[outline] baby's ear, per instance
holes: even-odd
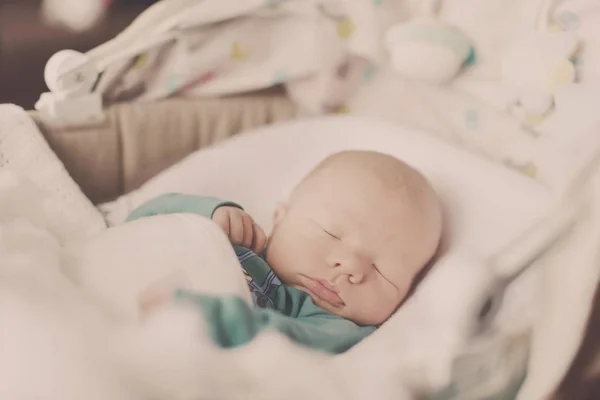
[[[279,203],[274,213],[273,222],[273,226],[276,227],[281,221],[284,217],[287,211],[287,207],[285,203]]]

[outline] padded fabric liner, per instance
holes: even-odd
[[[95,203],[104,202],[135,189],[152,176],[197,149],[209,146],[245,130],[279,121],[292,119],[297,113],[295,106],[277,90],[267,92],[213,99],[173,99],[151,103],[125,103],[109,107],[105,112],[106,117],[103,122],[87,125],[64,127],[36,112],[31,113],[51,147],[63,162],[75,181],[79,184],[85,194]]]

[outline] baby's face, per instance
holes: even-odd
[[[267,252],[267,261],[277,275],[289,285],[308,293],[319,307],[362,325],[376,325],[385,321],[394,311],[406,296],[416,275],[428,261],[414,256],[420,244],[415,242],[413,235],[420,227],[408,220],[402,202],[404,198],[397,193],[389,192],[366,176],[349,179],[343,172],[334,170],[318,176],[303,185],[286,207],[279,210],[275,220],[275,226]]]

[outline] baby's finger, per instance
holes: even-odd
[[[230,215],[230,228],[229,237],[232,244],[238,245],[242,245],[244,238],[244,229],[243,216],[239,213],[233,211]]]
[[[266,246],[267,242],[267,237],[265,233],[261,227],[257,224],[253,222],[253,237],[252,250],[259,254],[263,251]]]
[[[244,214],[242,221],[243,221],[244,235],[243,240],[241,244],[242,246],[247,248],[250,249],[252,248],[253,236],[253,221],[249,214]]]
[[[231,214],[228,209],[224,207],[219,207],[213,214],[212,219],[225,233],[230,238],[231,222]]]

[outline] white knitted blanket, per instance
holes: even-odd
[[[63,242],[69,238],[93,233],[105,228],[105,223],[100,213],[81,191],[79,187],[70,176],[62,163],[52,150],[30,116],[21,108],[10,104],[0,105],[0,171],[10,170],[22,179],[29,180],[45,193],[45,199],[43,203],[46,224]]]

